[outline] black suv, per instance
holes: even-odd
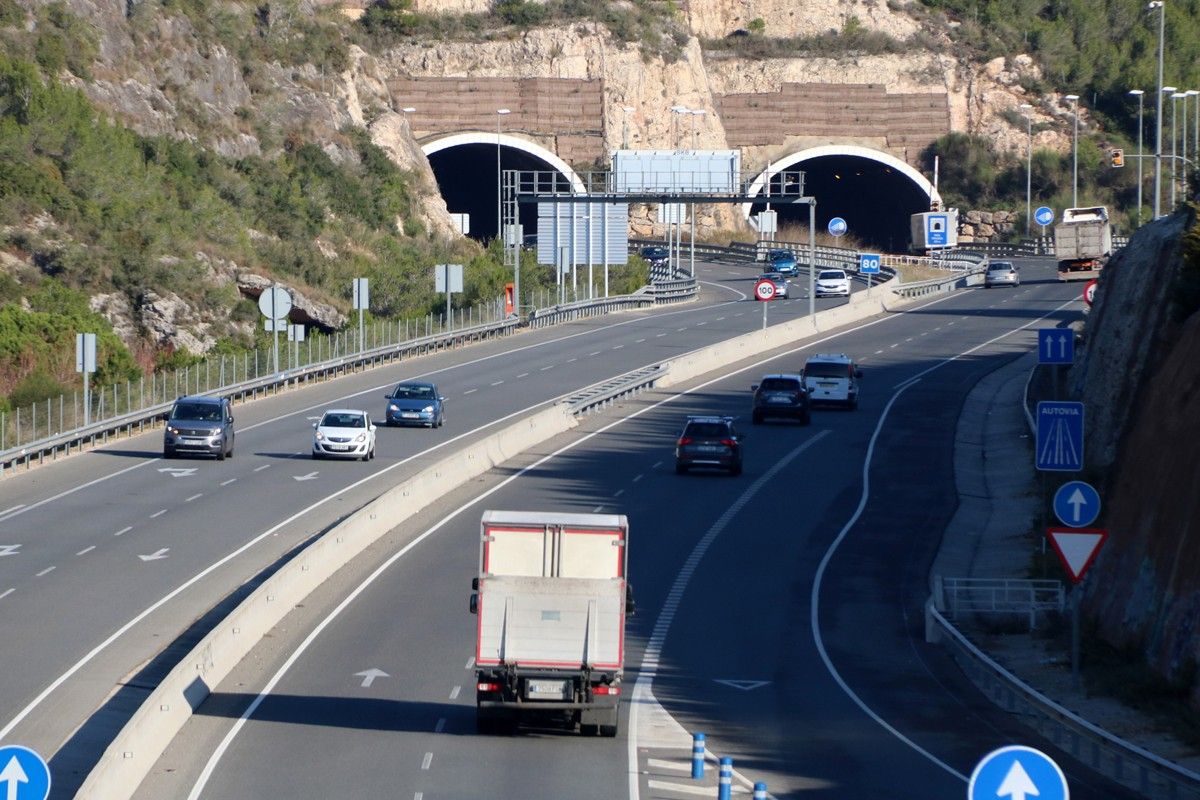
[[[182,453],[206,454],[214,455],[219,461],[232,456],[234,449],[234,434],[231,404],[228,398],[204,396],[185,396],[177,399],[170,412],[165,415],[166,422],[163,445],[163,458],[171,458]]]
[[[664,268],[668,266],[670,257],[670,252],[668,248],[661,246],[648,246],[641,249],[640,254],[642,258],[648,262],[651,267],[658,268]]]
[[[752,385],[751,389],[754,393],[753,402],[752,420],[754,424],[761,424],[765,419],[773,417],[791,419],[805,425],[810,424],[810,399],[802,376],[797,374],[769,374],[764,376],[759,384]]]
[[[675,469],[678,474],[683,474],[693,467],[703,467],[727,470],[732,476],[741,475],[743,459],[741,439],[734,428],[732,417],[706,416],[689,416],[677,440]]]

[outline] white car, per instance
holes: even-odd
[[[375,457],[376,437],[376,427],[371,421],[368,412],[352,409],[332,409],[324,412],[320,421],[314,424],[315,431],[312,448],[312,459],[331,457],[360,459],[366,461]]]
[[[845,354],[826,353],[811,356],[807,360],[802,373],[811,405],[826,404],[839,405],[851,409],[858,408],[859,392],[859,380],[862,376],[862,372],[851,358]]]
[[[815,283],[815,293],[816,297],[829,296],[843,296],[847,297],[851,294],[850,280],[846,272],[840,269],[821,270],[817,275]]]

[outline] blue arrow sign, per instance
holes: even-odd
[[[834,217],[828,221],[827,229],[829,234],[836,237],[844,235],[848,230],[848,223],[842,218],[838,217]]]
[[[44,759],[34,751],[22,746],[5,746],[0,749],[0,798],[7,800],[44,800],[48,797],[51,781],[48,767]]]
[[[1049,756],[1033,748],[1019,745],[1012,745],[995,750],[984,757],[975,768],[971,776],[968,787],[968,800],[1065,800],[1069,800],[1069,791],[1064,773]]]
[[[1055,213],[1050,207],[1042,206],[1037,208],[1034,214],[1034,219],[1038,224],[1043,226],[1048,225],[1054,220]]]
[[[877,254],[871,254],[861,253],[859,256],[859,272],[862,274],[879,274],[881,267],[881,256]]]
[[[1065,525],[1078,528],[1090,526],[1098,516],[1101,506],[1100,496],[1095,488],[1088,483],[1081,481],[1071,481],[1062,485],[1056,492],[1053,505],[1056,516]]]
[[[1084,450],[1084,406],[1082,402],[1042,401],[1037,404],[1036,469],[1046,471],[1078,471],[1082,469]]]
[[[1074,364],[1074,334],[1072,330],[1065,328],[1053,328],[1049,329],[1038,329],[1038,364]]]

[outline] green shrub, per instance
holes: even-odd
[[[20,380],[9,395],[8,400],[10,407],[14,409],[21,409],[51,398],[57,398],[68,390],[42,367],[38,367]]]

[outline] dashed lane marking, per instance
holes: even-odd
[[[237,481],[239,479],[235,478],[232,478],[218,484],[221,486],[225,486]]]
[[[47,574],[56,569],[56,566],[51,566],[37,573],[36,572],[36,577],[41,577]]]
[[[95,545],[86,548],[76,553],[77,556],[81,556],[86,554],[91,551],[96,549]]]
[[[132,530],[132,526],[126,526],[126,527],[114,533],[114,537],[118,537]]]
[[[151,514],[149,518],[153,519],[158,517],[166,513],[168,509],[162,509],[159,511]]]
[[[203,497],[203,493],[199,493],[187,498],[186,498],[185,502],[191,502],[196,499]]]

